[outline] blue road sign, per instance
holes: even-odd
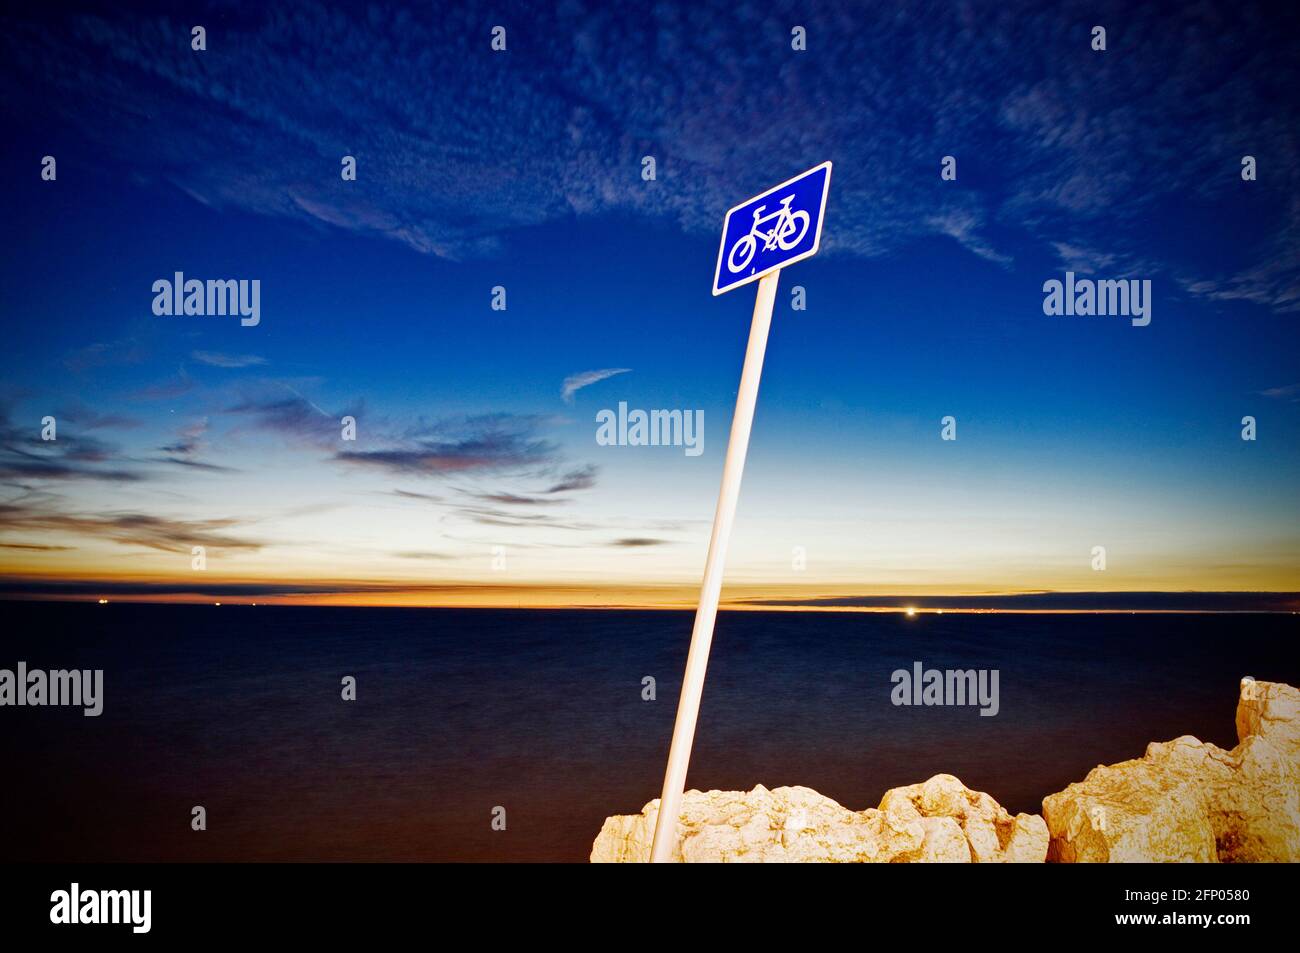
[[[818,251],[832,164],[827,161],[732,208],[725,216],[712,294],[716,296],[756,280],[774,270],[814,255]]]

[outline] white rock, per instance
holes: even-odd
[[[1190,736],[1149,745],[1143,758],[1094,769],[1084,780],[1044,799],[1043,810],[1051,835],[1049,859],[1070,862],[1189,862],[1300,861],[1300,691],[1284,684],[1243,680],[1236,718],[1239,744],[1229,752]]]
[[[675,859],[690,862],[964,862],[1042,861],[1047,849],[1047,830],[1042,818],[1031,815],[1010,816],[988,795],[967,790],[955,777],[939,775],[924,783],[888,792],[878,808],[854,812],[806,787],[782,787],[771,791],[759,785],[749,792],[690,791],[685,794]],[[591,850],[592,862],[643,862],[648,860],[659,807],[658,799],[647,804],[640,815],[608,817]]]

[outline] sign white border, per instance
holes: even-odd
[[[719,250],[712,293],[715,297],[758,280],[769,273],[815,255],[819,249],[825,211],[833,165],[832,161],[828,160],[788,179],[778,185],[745,200],[729,209],[725,216],[719,243]],[[806,177],[823,168],[826,168],[826,179],[821,200],[821,205],[818,217],[817,229],[812,247],[808,250],[794,257],[768,267],[722,289],[718,288],[724,256],[727,226],[732,215],[741,209]]]

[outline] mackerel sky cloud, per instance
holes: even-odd
[[[455,259],[502,256],[516,230],[581,216],[629,213],[707,235],[737,196],[835,154],[837,174],[827,252],[864,256],[890,255],[925,234],[948,235],[976,256],[1006,263],[1026,241],[1060,249],[1087,248],[1120,266],[1148,260],[1198,295],[1244,298],[1286,312],[1300,307],[1297,259],[1300,205],[1282,202],[1242,256],[1172,255],[1125,228],[1179,195],[1222,196],[1238,181],[1228,159],[1255,154],[1266,179],[1294,194],[1299,169],[1294,96],[1263,99],[1259,90],[1292,91],[1300,82],[1296,59],[1278,46],[1239,56],[1247,38],[1269,27],[1262,9],[1246,4],[1227,17],[1207,8],[1196,32],[1172,30],[1156,16],[1123,4],[1075,4],[1047,11],[1010,4],[916,4],[895,13],[844,2],[783,11],[780,5],[656,6],[637,33],[601,3],[568,2],[555,15],[548,4],[512,4],[508,59],[471,45],[486,26],[473,8],[449,8],[433,20],[414,7],[350,16],[307,3],[235,9],[202,60],[176,41],[190,26],[174,16],[127,22],[108,15],[75,17],[73,30],[55,36],[19,19],[4,36],[6,90],[20,102],[20,75],[41,67],[60,117],[146,178],[181,189],[199,202],[384,237],[420,252]],[[956,155],[962,189],[915,188],[917,167],[936,167],[941,154]],[[1099,60],[1076,35],[1109,18],[1109,51]],[[802,58],[787,56],[790,22],[806,24],[812,46]],[[344,190],[332,172],[349,153],[359,161],[356,187]],[[642,188],[637,163],[647,153],[658,158],[658,188]]]

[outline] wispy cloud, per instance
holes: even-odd
[[[495,414],[434,423],[421,423],[410,429],[405,438],[390,446],[371,450],[343,450],[336,452],[334,459],[346,464],[385,470],[395,474],[429,476],[444,476],[469,473],[486,473],[512,471],[552,463],[556,455],[556,446],[538,435],[538,417]]]
[[[1263,396],[1275,399],[1300,399],[1300,383],[1270,388],[1258,392]]]
[[[1116,256],[1093,249],[1064,242],[1053,242],[1052,244],[1065,268],[1083,274],[1093,274],[1105,269],[1116,261]]]
[[[541,463],[549,457],[553,446],[543,441],[529,441],[512,434],[488,433],[480,436],[449,442],[423,441],[405,447],[376,450],[338,452],[334,458],[345,463],[383,469],[400,474],[434,476],[514,468]]]
[[[11,459],[0,460],[0,478],[25,480],[33,479],[69,480],[80,479],[110,482],[130,482],[144,479],[143,475],[136,471],[117,468],[105,469],[73,466],[59,461],[46,458],[36,458],[19,460]]]
[[[145,351],[140,342],[133,338],[128,338],[107,342],[95,342],[73,350],[64,357],[64,364],[70,370],[78,373],[100,367],[124,364],[138,363],[144,359]]]
[[[334,424],[335,419],[314,403],[299,395],[289,395],[266,399],[248,398],[223,409],[224,413],[247,416],[252,419],[254,428],[282,434],[301,434],[318,428],[324,420]]]
[[[76,424],[81,430],[114,429],[132,429],[140,426],[141,421],[137,418],[115,413],[101,413],[78,400],[62,407],[56,413],[56,419]]]
[[[8,406],[0,406],[0,479],[21,480],[86,480],[106,482],[131,482],[143,479],[143,475],[136,470],[124,467],[119,448],[115,445],[84,434],[56,431],[56,440],[40,440],[38,428],[26,429],[13,424]]]
[[[221,412],[241,419],[233,429],[234,434],[248,431],[271,434],[285,438],[298,445],[332,448],[337,446],[342,434],[342,418],[349,415],[356,419],[362,417],[362,408],[359,404],[333,413],[327,411],[290,383],[279,380],[254,381],[240,388],[238,399],[224,407]]]
[[[231,208],[389,239],[423,254],[455,258],[501,254],[519,229],[569,218],[630,213],[666,221],[694,236],[715,233],[724,210],[740,198],[828,157],[837,162],[827,253],[880,256],[937,231],[984,260],[1008,265],[1005,231],[1052,245],[1135,254],[1143,220],[1157,204],[1188,196],[1224,198],[1245,148],[1267,159],[1257,188],[1293,195],[1299,174],[1295,97],[1259,95],[1300,84],[1300,71],[1286,44],[1267,42],[1274,18],[1254,11],[1225,19],[1210,6],[1126,11],[1105,55],[1087,49],[1090,4],[1018,5],[978,11],[922,1],[884,17],[852,2],[825,2],[800,14],[815,44],[784,68],[772,69],[773,37],[788,41],[788,25],[759,6],[729,12],[728,29],[707,29],[673,4],[658,4],[637,24],[599,0],[522,3],[511,5],[511,43],[527,43],[528,77],[509,67],[515,56],[466,55],[466,44],[487,43],[481,14],[470,7],[375,18],[310,3],[230,20],[221,35],[242,57],[196,56],[174,41],[190,24],[176,16],[139,17],[126,12],[71,17],[59,31],[20,18],[0,34],[1,90],[18,109],[57,110],[60,121],[94,147],[129,164],[141,180],[174,185],[214,210]],[[1213,294],[1285,311],[1297,306],[1296,238],[1283,220],[1267,229],[1278,240],[1257,268],[1246,265],[1226,275],[1198,274],[1217,262],[1181,262]],[[320,170],[359,150],[357,188],[344,188]],[[659,179],[648,186],[636,173],[643,154],[659,157]],[[959,158],[958,181],[940,183],[939,158],[947,151]],[[662,51],[696,49],[706,32],[709,57],[665,56]],[[456,37],[456,55],[429,57]],[[772,102],[798,122],[773,121]],[[249,75],[245,61],[275,64]]]
[[[443,498],[437,495],[399,489],[391,490],[391,494],[404,498],[419,500],[425,502],[434,503],[441,502]]]
[[[551,505],[568,502],[562,498],[535,497],[503,492],[499,493],[479,494],[478,498],[486,502],[508,505],[534,506],[541,505]]]
[[[592,522],[571,520],[558,517],[545,513],[529,513],[509,512],[488,508],[477,508],[470,506],[457,508],[457,516],[475,524],[516,529],[538,529],[580,531],[599,529],[599,525]]]
[[[164,458],[160,461],[180,467],[216,473],[232,473],[239,472],[237,468],[217,464],[201,460],[176,457]]]
[[[595,486],[598,469],[595,465],[589,464],[565,473],[561,479],[543,491],[548,494],[554,494],[589,489]]]
[[[267,364],[266,359],[258,355],[246,354],[241,355],[201,350],[191,351],[191,357],[198,362],[211,366],[220,368],[235,369]]]
[[[1281,232],[1262,236],[1251,248],[1251,263],[1227,274],[1196,280],[1183,280],[1184,287],[1193,294],[1220,301],[1246,301],[1266,307],[1278,313],[1292,313],[1300,311],[1300,197],[1293,194],[1287,206],[1285,227]]]
[[[176,553],[188,553],[194,545],[200,545],[212,551],[232,550],[256,550],[261,548],[262,542],[231,535],[227,532],[241,524],[235,519],[183,520],[132,512],[103,515],[91,515],[56,512],[20,504],[0,504],[0,526],[8,530],[27,532],[50,531],[107,539],[120,544]]]
[[[179,433],[176,441],[159,449],[166,453],[178,455],[189,455],[197,451],[202,445],[202,439],[209,427],[207,418],[203,418],[182,428]]]
[[[571,375],[563,381],[561,392],[562,399],[569,404],[574,404],[574,396],[578,390],[614,376],[630,372],[631,368],[607,368],[596,370],[590,370]]]
[[[980,257],[1002,265],[1009,265],[1012,261],[1011,257],[997,251],[980,233],[982,223],[981,216],[972,209],[961,208],[948,211],[940,215],[930,216],[926,221],[938,232],[953,238],[960,244]]]
[[[184,367],[180,365],[175,375],[134,391],[129,395],[129,399],[147,402],[173,400],[194,391],[195,383]]]
[[[209,428],[208,418],[202,418],[182,428],[174,442],[158,448],[164,455],[158,461],[181,467],[208,472],[221,473],[239,472],[235,468],[198,459],[197,455],[207,447],[204,437]]]

